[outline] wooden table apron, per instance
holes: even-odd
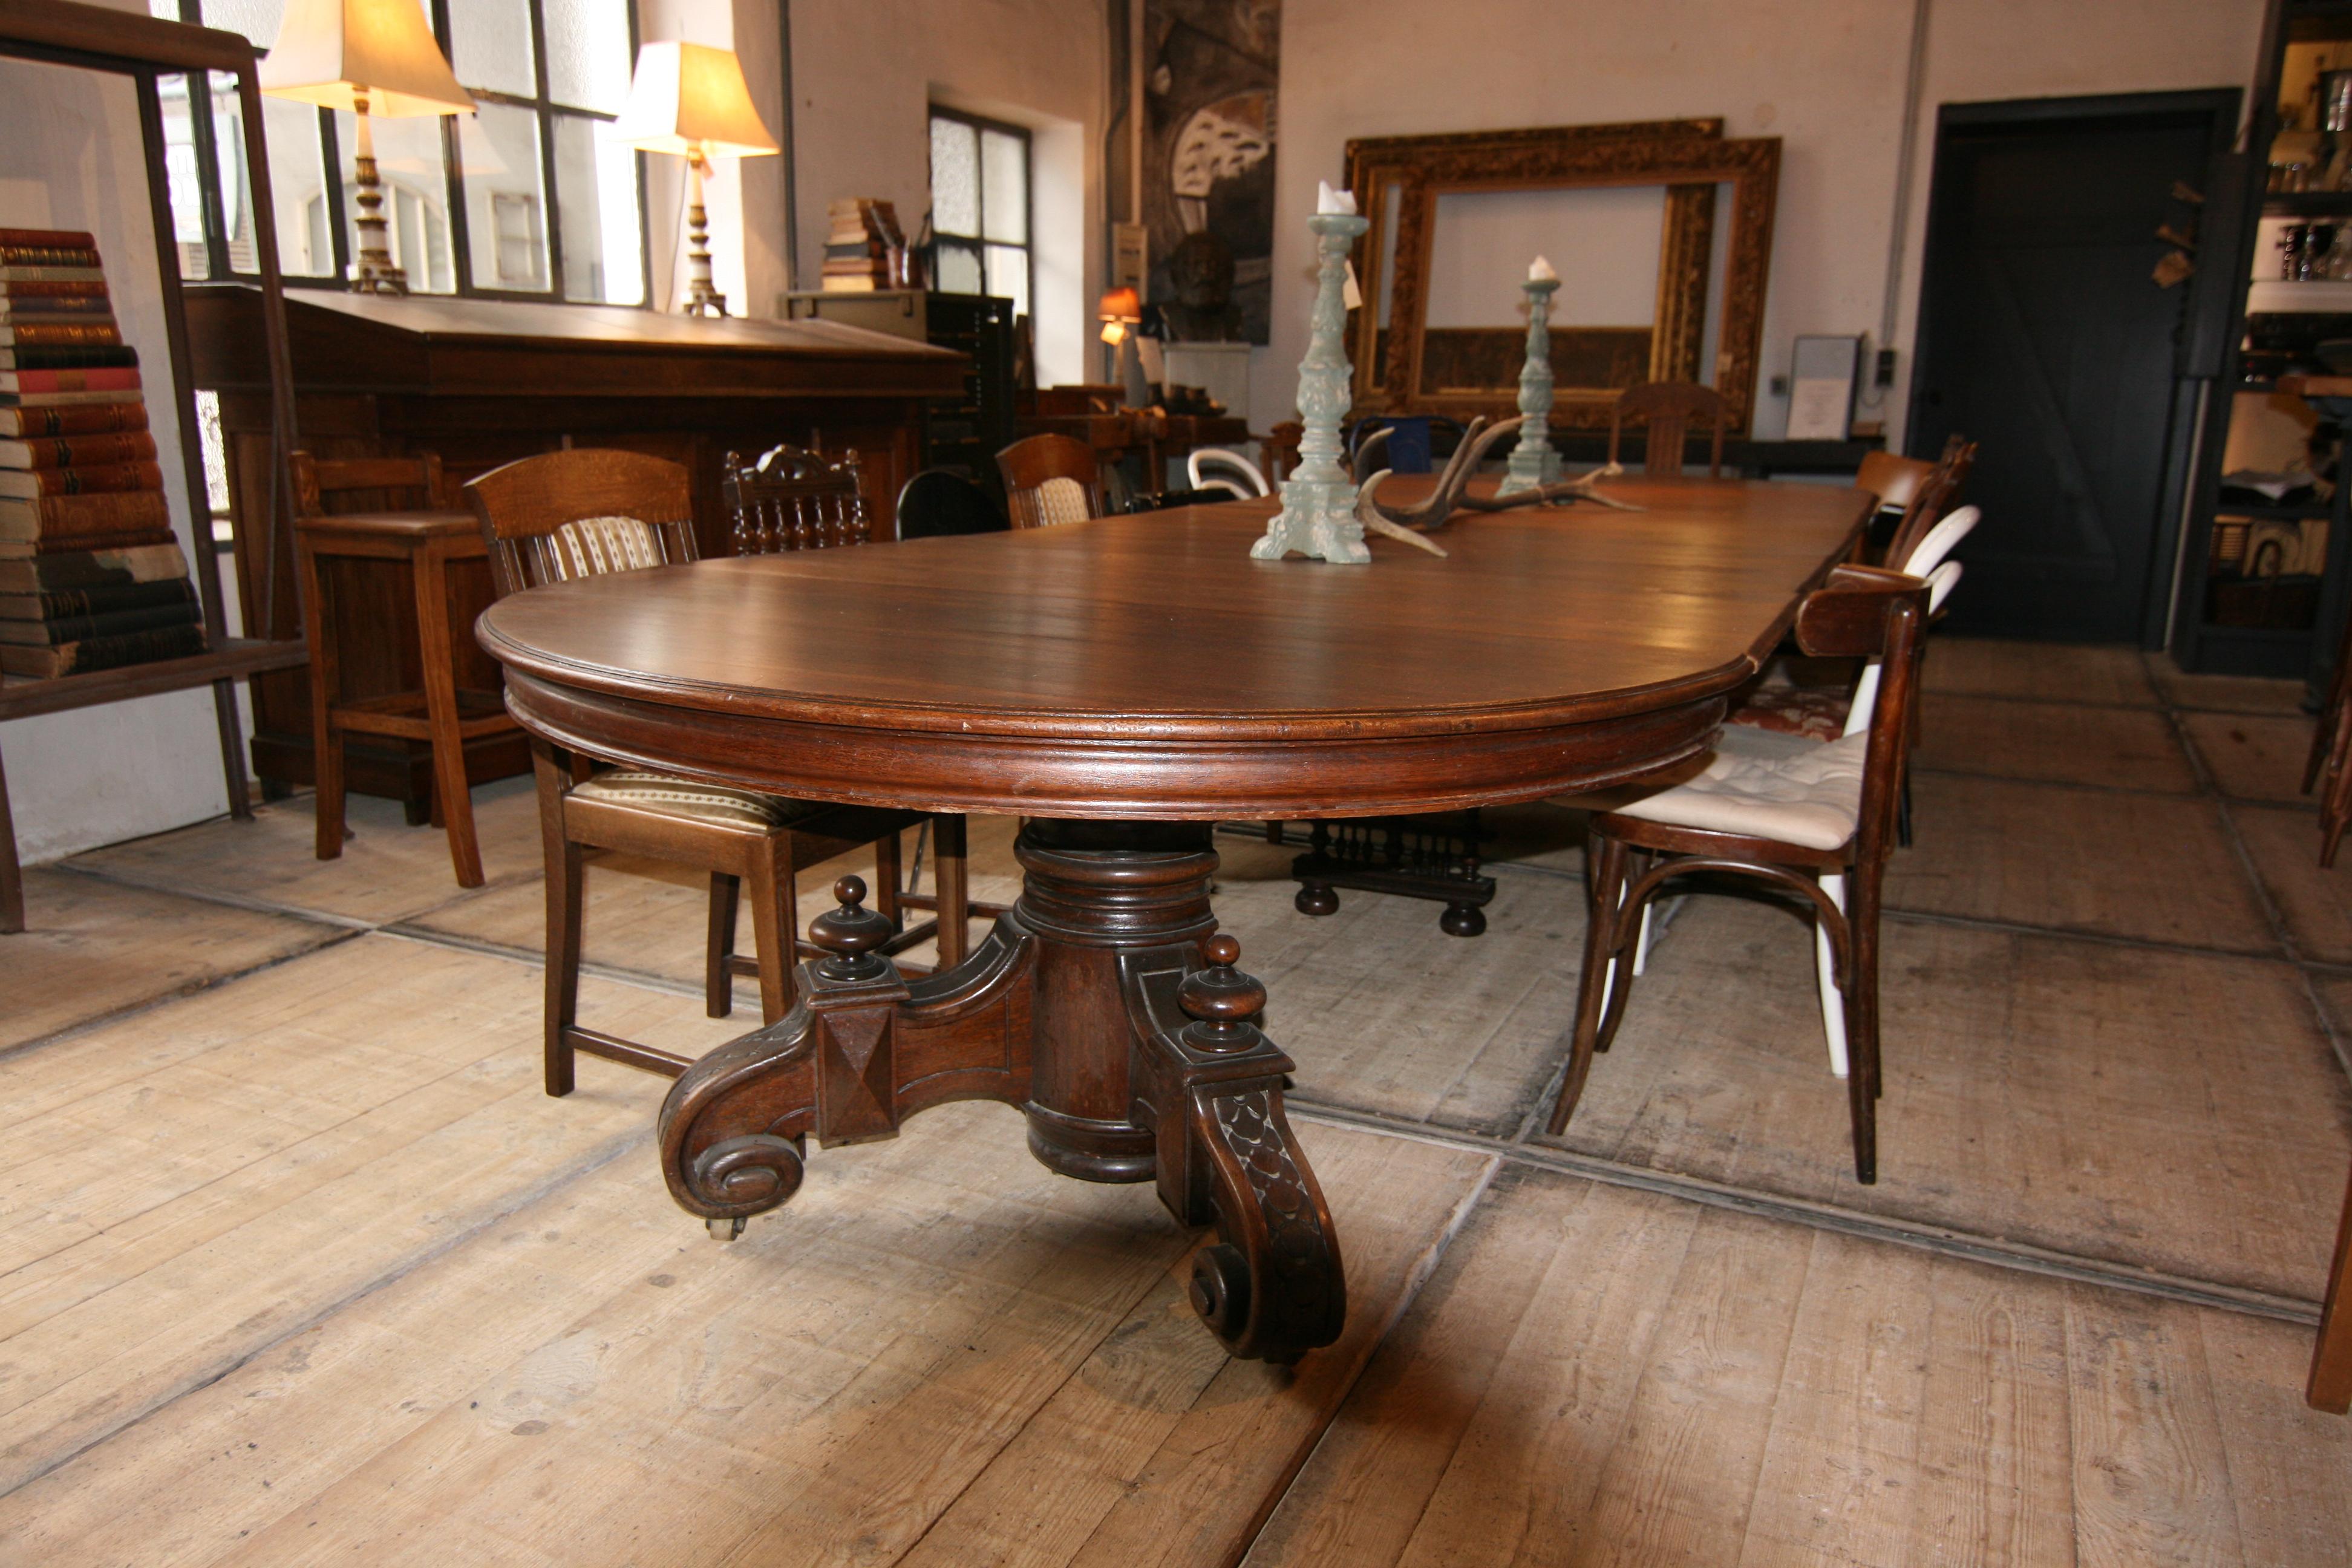
[[[1221,1229],[1195,1258],[1193,1304],[1234,1354],[1288,1360],[1338,1335],[1345,1289],[1328,1211],[1282,1114],[1288,1061],[1255,1026],[1264,989],[1237,971],[1210,905],[1211,823],[1226,818],[1372,816],[1526,800],[1644,775],[1706,747],[1727,700],[1785,633],[1802,595],[1849,552],[1871,509],[1863,492],[1822,486],[1627,479],[1613,489],[1648,511],[1576,509],[1487,514],[1444,531],[1447,560],[1379,542],[1370,568],[1248,559],[1270,500],[841,552],[720,560],[538,588],[500,601],[478,623],[481,645],[506,667],[509,710],[551,746],[809,799],[1023,816],[1024,895],[957,969],[908,982],[866,945],[854,910],[812,932],[830,956],[803,966],[793,1012],[685,1068],[660,1115],[664,1173],[679,1205],[729,1233],[798,1188],[807,1134],[826,1144],[891,1136],[907,1114],[953,1099],[1001,1099],[1025,1110],[1032,1152],[1053,1170],[1093,1181],[1152,1181],[1181,1221]]]

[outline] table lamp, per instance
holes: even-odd
[[[614,140],[640,150],[685,155],[688,162],[689,288],[683,313],[728,315],[724,297],[714,289],[702,184],[709,161],[714,154],[740,157],[779,153],[781,150],[755,109],[737,56],[731,51],[682,41],[647,43],[640,49],[627,101],[607,134]]]
[[[1127,407],[1149,406],[1150,396],[1135,344],[1136,330],[1141,319],[1142,302],[1137,289],[1124,286],[1107,290],[1098,302],[1098,318],[1104,322],[1101,340],[1116,349],[1115,376],[1120,382]]]
[[[474,101],[455,78],[416,0],[289,0],[278,39],[260,64],[259,85],[266,93],[352,111],[357,121],[355,160],[360,251],[350,284],[353,292],[405,294],[405,273],[392,260],[371,128],[371,116],[444,115],[475,110]]]

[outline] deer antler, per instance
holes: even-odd
[[[1381,515],[1391,521],[1409,528],[1433,529],[1443,525],[1461,501],[1487,451],[1505,436],[1517,432],[1521,421],[1516,417],[1488,426],[1483,417],[1472,421],[1428,498],[1410,508],[1392,508],[1372,501]],[[1360,462],[1364,450],[1373,449],[1386,432],[1376,432],[1359,451]],[[1360,487],[1360,497],[1370,494],[1383,472]]]
[[[1367,531],[1402,541],[1440,557],[1447,557],[1449,552],[1422,534],[1391,520],[1382,512],[1373,496],[1374,490],[1380,482],[1390,476],[1390,470],[1382,469],[1371,476],[1360,489],[1355,508],[1355,515]]]
[[[1648,509],[1602,493],[1595,488],[1599,480],[1623,473],[1622,466],[1613,463],[1569,480],[1500,496],[1486,497],[1462,496],[1459,505],[1468,510],[1491,512],[1524,506],[1587,500],[1612,509],[1633,511],[1644,511]]]

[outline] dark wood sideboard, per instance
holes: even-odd
[[[962,354],[834,322],[695,319],[619,308],[289,290],[286,296],[299,446],[323,457],[438,452],[452,486],[513,458],[568,446],[614,446],[681,461],[693,472],[702,552],[728,553],[719,482],[726,452],[755,453],[780,441],[858,452],[879,536],[894,534],[897,490],[919,465],[924,401],[961,392],[969,363]],[[289,530],[272,563],[243,520],[268,515],[270,413],[259,289],[242,284],[191,286],[186,292],[195,385],[219,394],[241,604],[275,605],[270,627],[248,625],[254,637],[302,635]],[[421,677],[412,584],[394,563],[335,563],[343,696],[352,700],[416,689]],[[255,678],[254,770],[271,795],[313,782],[308,676],[299,669]],[[424,743],[355,736],[349,744],[350,789],[405,802],[411,822],[425,821],[432,795],[430,754]],[[530,770],[524,738],[509,733],[468,743],[467,774],[475,784]],[[486,562],[452,569],[451,625],[468,627],[493,596]],[[467,635],[458,647],[458,685],[496,689],[499,671]]]

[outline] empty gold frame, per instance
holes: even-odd
[[[1733,430],[1746,431],[1754,404],[1780,146],[1779,138],[1724,139],[1721,120],[1706,119],[1359,140],[1348,144],[1348,181],[1370,225],[1355,258],[1363,300],[1349,330],[1356,411],[1504,416],[1515,412],[1525,325],[1431,330],[1427,325],[1439,198],[1450,193],[1664,186],[1664,225],[1650,324],[1553,327],[1554,427],[1605,427],[1616,394],[1628,384],[1662,380],[1705,382],[1725,395]],[[1729,207],[1720,280],[1710,277],[1718,205]],[[1717,290],[1714,364],[1702,365],[1713,290]],[[1500,321],[1520,301],[1499,298],[1493,308]],[[1562,279],[1564,301],[1579,285],[1571,275]],[[1717,187],[1728,185],[1728,202],[1718,204]]]

